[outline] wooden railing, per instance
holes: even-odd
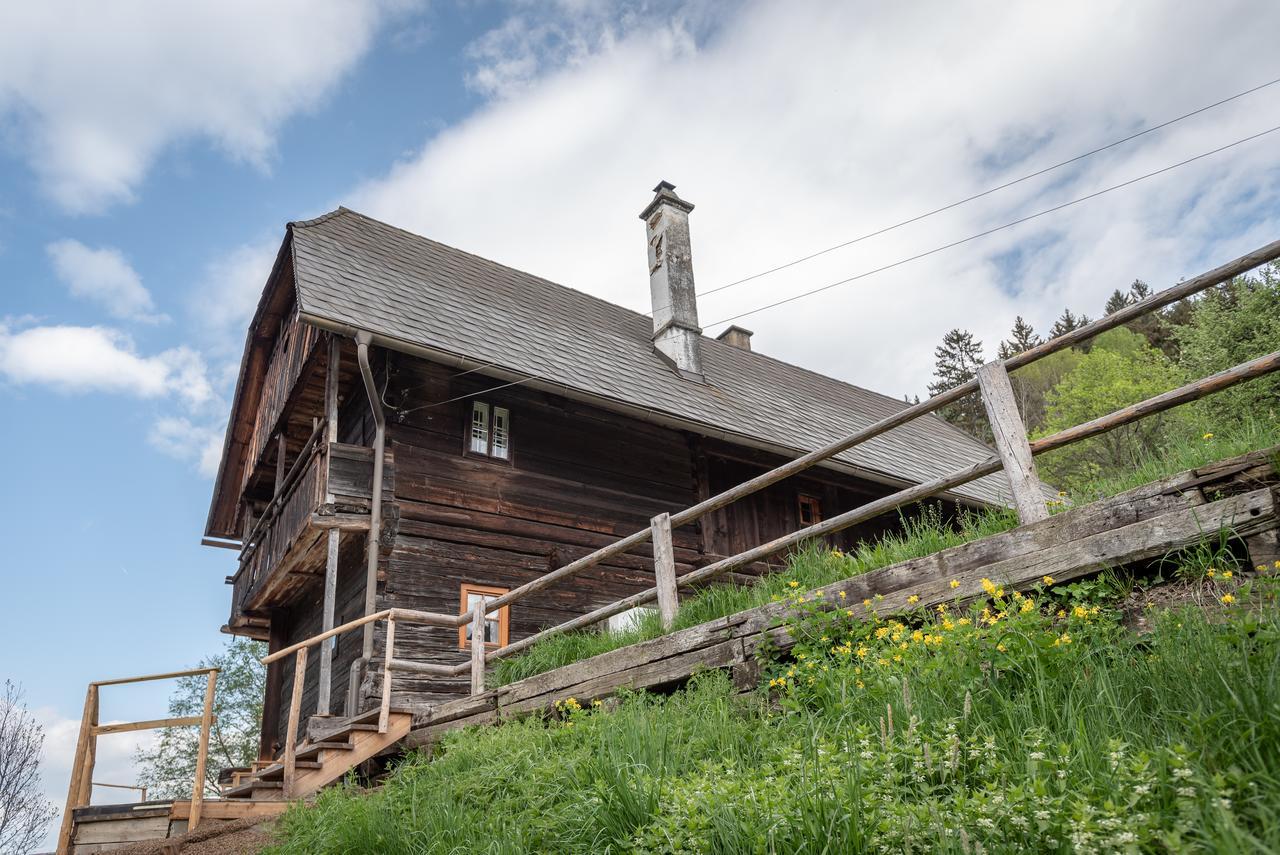
[[[458,627],[457,616],[429,612],[392,608],[362,617],[272,653],[261,660],[264,666],[294,655],[294,677],[290,701],[283,759],[284,798],[289,799],[295,796],[296,759],[302,700],[309,649],[331,638],[371,623],[386,620],[386,629],[378,733],[383,734],[388,731],[391,709],[392,673],[398,670],[435,674],[453,674],[454,670],[449,667],[396,659],[394,654],[396,622],[452,628]],[[473,634],[473,638],[483,638],[483,612],[479,611],[480,635]],[[471,647],[484,651],[483,643]],[[483,673],[483,659],[476,673]]]
[[[516,654],[553,635],[585,628],[627,610],[656,601],[663,628],[670,629],[676,616],[679,589],[694,586],[789,549],[1004,470],[1009,480],[1012,501],[1023,525],[1047,518],[1048,512],[1032,459],[1037,455],[1088,439],[1256,377],[1280,370],[1280,350],[1030,443],[1014,400],[1008,373],[1051,355],[1280,258],[1280,240],[1019,354],[983,366],[975,379],[903,409],[856,432],[678,512],[655,516],[647,527],[497,597],[478,604],[470,614],[430,616],[435,625],[459,627],[471,622],[474,638],[482,637],[486,615],[522,600],[646,542],[653,542],[655,586],[487,652],[482,644],[472,644],[470,661],[453,666],[395,661],[388,644],[387,662],[397,668],[445,676],[470,674],[472,694],[484,692],[486,662]],[[815,466],[858,445],[975,393],[981,395],[993,432],[997,453],[963,468],[902,490],[677,577],[671,529],[698,521],[707,514]],[[265,662],[344,630],[345,626],[272,655]],[[377,620],[399,609],[361,619]],[[389,673],[384,683],[384,706],[387,702]]]
[[[205,774],[210,734],[214,720],[213,710],[218,668],[198,668],[189,670],[92,682],[88,686],[69,784],[66,804],[61,823],[57,852],[61,855],[70,852],[74,822],[74,810],[90,804],[94,784],[92,780],[96,757],[97,738],[103,735],[169,727],[200,726],[188,825],[189,829],[196,829],[201,819],[205,785]],[[99,723],[101,687],[180,678],[205,674],[207,679],[201,715],[168,718],[103,725]],[[137,788],[142,790],[143,801],[147,797],[145,788]],[[123,785],[99,784],[103,786],[121,787]]]

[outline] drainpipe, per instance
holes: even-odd
[[[365,616],[372,614],[376,611],[376,589],[378,569],[385,439],[385,419],[380,399],[370,366],[368,352],[372,337],[369,332],[359,331],[356,335],[358,361],[375,424],[375,435],[373,445],[373,468],[367,558],[365,605]],[[366,663],[372,660],[374,622],[364,624],[362,656]]]

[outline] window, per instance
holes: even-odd
[[[473,401],[469,430],[468,449],[471,453],[484,455],[503,460],[510,459],[510,417],[508,409],[491,405],[482,401]]]
[[[802,494],[798,496],[799,518],[801,527],[807,527],[822,522],[821,503],[819,499],[812,496]]]
[[[509,628],[509,606],[504,606],[495,613],[490,613],[487,617],[483,640],[486,647],[498,647],[508,644]],[[483,600],[487,603],[508,592],[508,589],[469,584],[463,584],[461,588],[460,605],[460,614],[469,614],[476,605]],[[471,625],[469,621],[459,628],[459,649],[469,649],[471,637]]]
[[[642,606],[633,608],[619,614],[609,617],[606,622],[606,631],[610,633],[622,633],[638,627],[645,616],[652,613],[654,609]]]

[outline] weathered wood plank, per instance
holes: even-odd
[[[651,523],[651,536],[654,552],[654,566],[658,608],[663,629],[669,631],[673,626],[678,608],[678,600],[676,576],[676,566],[672,540],[670,515],[665,512],[654,517]]]
[[[1049,515],[1027,437],[1025,426],[1017,408],[1015,396],[1007,373],[1002,362],[996,361],[981,366],[977,373],[982,399],[993,434],[996,448],[1000,456],[1020,521],[1026,524],[1046,519]]]

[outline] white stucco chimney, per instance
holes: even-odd
[[[694,206],[679,197],[670,183],[663,181],[654,188],[655,197],[640,215],[646,227],[651,295],[653,309],[654,347],[687,379],[702,381],[701,347],[691,254],[688,217]]]

